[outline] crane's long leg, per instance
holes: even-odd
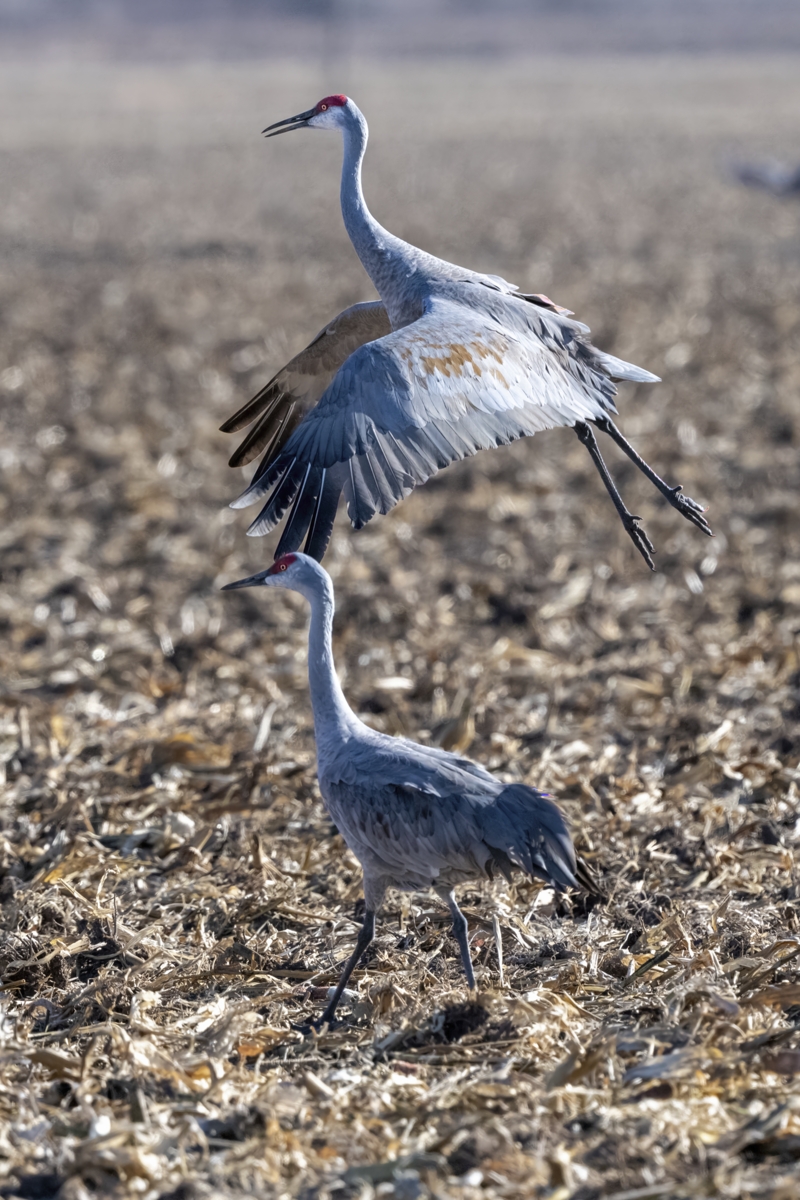
[[[696,501],[682,494],[682,484],[671,487],[651,468],[609,418],[595,418],[593,422],[597,428],[607,433],[672,506],[707,535],[713,536],[712,531],[704,516],[704,510]]]
[[[376,912],[368,909],[365,913],[364,922],[359,932],[355,948],[344,969],[334,992],[322,1016],[313,1022],[314,1026],[320,1027],[326,1024],[333,1025],[335,1012],[345,988],[353,971],[375,936],[375,928]]]
[[[579,439],[586,447],[603,481],[625,529],[651,570],[656,570],[651,556],[655,549],[647,534],[636,522],[641,521],[641,517],[631,514],[624,504],[602,457],[593,432],[586,422],[576,422],[574,429]]]
[[[458,943],[463,967],[470,990],[476,987],[474,972],[471,961],[468,939],[468,924],[456,901],[454,890],[440,893],[447,903],[453,918],[453,932]]]

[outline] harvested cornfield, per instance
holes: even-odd
[[[349,65],[338,72],[282,65],[7,65],[0,83],[2,387],[0,617],[1,878],[0,1195],[11,1197],[500,1197],[793,1197],[800,1149],[797,800],[800,729],[798,458],[800,371],[800,207],[734,185],[726,170],[734,157],[785,157],[795,150],[800,73],[794,60],[671,59]],[[455,465],[362,532],[340,519],[327,562],[337,589],[336,657],[353,708],[381,729],[460,748],[508,779],[522,779],[557,796],[606,899],[557,895],[529,881],[463,889],[480,989],[467,996],[446,911],[428,895],[391,896],[373,949],[355,977],[339,1028],[308,1038],[297,1028],[321,1010],[360,923],[360,872],[319,802],[305,672],[306,608],[296,595],[219,592],[220,585],[266,566],[276,542],[245,539],[247,516],[224,507],[245,481],[224,464],[234,444],[217,427],[338,309],[372,294],[340,226],[337,139],[300,135],[264,145],[257,132],[336,88],[352,93],[372,122],[364,188],[385,226],[435,253],[548,293],[592,326],[596,344],[661,374],[662,385],[620,389],[621,426],[663,476],[709,507],[713,541],[686,524],[614,450],[607,455],[626,499],[656,543],[658,572],[651,576],[625,535],[583,447],[565,429]]]

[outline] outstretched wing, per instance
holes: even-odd
[[[266,456],[249,487],[232,507],[244,507],[270,493],[268,501],[247,533],[262,535],[275,526],[295,501],[275,556],[297,549],[308,531],[305,552],[320,559],[329,541],[340,491],[344,490],[352,524],[359,529],[377,512],[386,513],[409,492],[445,465],[479,451],[556,426],[568,426],[615,412],[613,378],[655,378],[595,349],[586,339],[586,327],[519,300],[500,296],[471,307],[450,297],[431,297],[420,320],[359,348],[345,361],[322,396],[276,456]]]
[[[298,424],[320,399],[343,363],[359,346],[390,333],[391,327],[384,305],[380,301],[357,304],[343,311],[332,321],[249,401],[221,426],[221,432],[236,432],[256,421],[255,425],[230,457],[229,466],[236,467],[246,465],[266,449],[268,459],[274,458]]]

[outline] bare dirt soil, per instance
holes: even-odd
[[[800,726],[798,464],[800,365],[800,208],[729,183],[727,160],[797,154],[798,62],[776,58],[425,63],[325,71],[297,66],[8,66],[0,80],[0,237],[6,265],[0,284],[0,629],[1,893],[0,1195],[15,1197],[159,1196],[642,1197],[793,1196],[800,1148],[797,802]],[[264,144],[258,130],[334,89],[353,93],[373,125],[364,185],[375,213],[390,229],[441,255],[548,293],[591,325],[597,344],[663,375],[660,386],[621,389],[621,426],[656,468],[709,507],[713,541],[671,511],[612,447],[607,455],[626,498],[658,546],[656,575],[636,556],[575,434],[559,430],[452,467],[366,531],[351,533],[342,512],[327,563],[337,586],[336,654],[353,707],[381,728],[460,747],[496,771],[553,792],[608,899],[560,898],[530,882],[464,889],[480,992],[469,1001],[444,910],[428,896],[392,897],[338,1030],[307,1040],[294,1027],[320,1010],[359,923],[360,872],[319,803],[305,671],[305,608],[299,597],[218,591],[269,562],[275,542],[246,539],[247,515],[224,507],[244,484],[217,425],[342,306],[372,296],[338,216],[338,140],[303,134]]]

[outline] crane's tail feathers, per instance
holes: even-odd
[[[486,864],[486,868],[490,879],[494,878],[494,869],[498,869],[508,883],[513,882],[513,873],[515,865],[505,852],[495,847],[490,847],[490,856]]]
[[[650,383],[661,382],[660,377],[642,368],[594,348],[594,358],[601,369],[613,380],[626,381],[642,383]]]
[[[581,886],[577,877],[575,853],[564,817],[554,802],[540,792],[521,784],[511,784],[504,788],[492,806],[481,817],[484,838],[496,857],[498,852],[493,847],[502,846],[505,857],[527,873],[561,889],[568,887],[577,888]]]

